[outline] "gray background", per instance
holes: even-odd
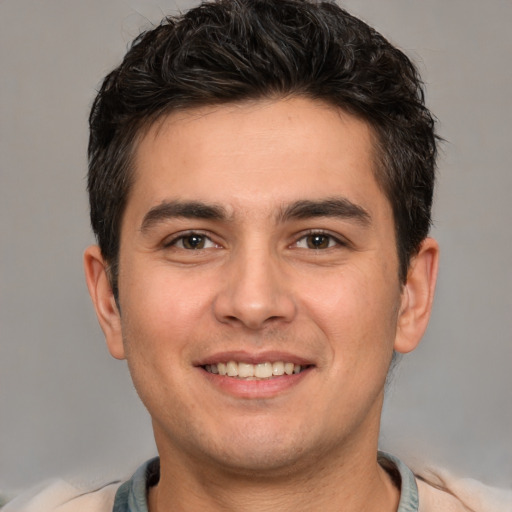
[[[120,59],[129,41],[165,13],[189,6],[192,2],[124,0],[0,0],[0,489],[26,487],[46,477],[86,475],[96,480],[127,475],[138,463],[155,453],[149,420],[135,393],[124,364],[109,358],[83,282],[81,263],[82,251],[91,240],[85,190],[87,127],[88,109],[99,81]],[[510,228],[512,187],[510,126],[512,110],[512,2],[508,0],[346,0],[345,7],[374,25],[416,60],[428,86],[428,103],[440,120],[440,133],[447,140],[441,156],[434,231],[442,246],[440,282],[432,322],[420,349],[404,359],[389,392],[383,420],[382,448],[396,452],[410,462],[425,460],[444,465],[460,473],[503,486],[512,485],[512,232]]]

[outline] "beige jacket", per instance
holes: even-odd
[[[419,512],[512,512],[512,489],[503,489],[487,486],[476,480],[467,478],[461,479],[455,478],[447,472],[442,470],[436,470],[435,473],[426,473],[424,477],[416,476],[419,496]]]

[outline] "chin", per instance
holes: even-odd
[[[221,467],[227,472],[232,472],[239,476],[261,477],[267,479],[274,479],[281,475],[285,475],[293,471],[297,471],[297,467],[305,464],[300,450],[294,449],[289,450],[277,449],[274,447],[265,446],[258,449],[247,451],[243,453],[224,452],[221,456],[216,457],[216,465]]]
[[[216,444],[208,455],[215,465],[222,468],[226,471],[235,473],[239,476],[261,477],[267,479],[285,475],[302,467],[305,468],[325,455],[325,450],[321,448],[324,443],[304,435],[300,432],[292,432],[286,429],[274,430],[270,429],[258,430],[253,428],[227,436],[227,444],[218,439]]]

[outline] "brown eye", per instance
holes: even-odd
[[[192,234],[182,237],[181,241],[182,241],[183,248],[191,250],[202,249],[205,247],[207,237],[196,234]]]
[[[332,239],[330,236],[321,234],[315,234],[306,236],[306,244],[309,249],[325,249],[331,246]]]
[[[192,233],[181,235],[177,237],[164,246],[168,248],[174,247],[179,249],[192,250],[199,250],[213,248],[218,247],[208,236],[198,233],[190,232]]]
[[[333,235],[321,232],[313,232],[303,236],[294,244],[297,248],[313,250],[321,250],[333,248],[340,246],[345,246],[346,244],[341,241],[333,236]]]

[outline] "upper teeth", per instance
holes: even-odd
[[[268,378],[275,376],[290,375],[294,373],[298,373],[302,370],[301,366],[290,362],[268,362],[253,364],[242,362],[228,361],[230,362],[207,365],[205,367],[206,371],[216,374],[225,375],[230,377],[247,378]]]

